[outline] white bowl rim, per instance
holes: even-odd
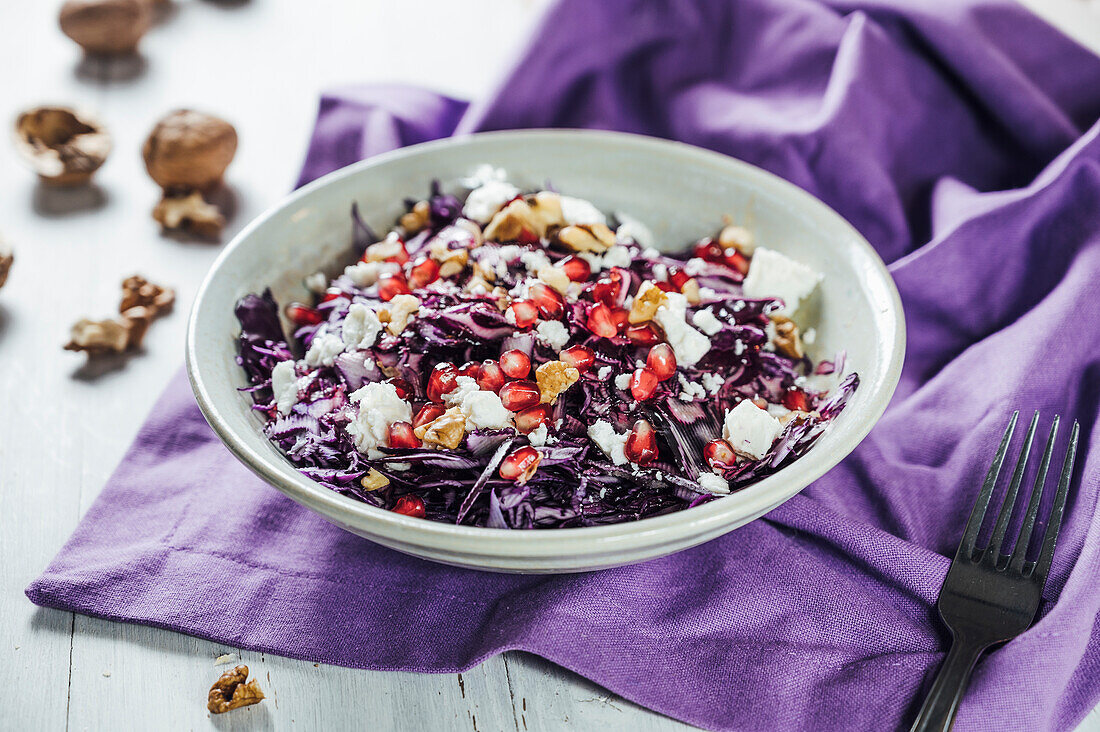
[[[534,559],[562,557],[564,541],[576,542],[578,553],[590,553],[592,546],[583,542],[598,542],[601,551],[626,551],[651,545],[668,529],[679,528],[686,534],[700,534],[731,524],[730,516],[757,514],[788,500],[837,465],[854,450],[883,414],[900,380],[906,342],[906,329],[900,296],[884,262],[870,244],[846,219],[803,189],[763,169],[729,156],[685,143],[630,133],[599,130],[554,128],[495,131],[465,134],[404,147],[359,161],[322,176],[288,195],[246,225],[224,248],[210,268],[196,294],[186,330],[186,368],[193,391],[203,416],[231,453],[269,484],[323,515],[349,525],[368,525],[411,546],[453,547],[453,540],[474,539],[478,556],[503,553]],[[831,218],[852,237],[885,286],[889,306],[879,314],[893,317],[884,323],[897,334],[888,352],[878,345],[887,368],[877,385],[861,378],[860,390],[875,387],[873,392],[860,394],[868,400],[862,422],[849,426],[827,456],[812,451],[776,473],[745,488],[702,505],[654,517],[606,525],[538,530],[518,530],[458,525],[409,517],[348,498],[305,477],[285,459],[275,460],[252,450],[226,423],[203,375],[196,351],[197,329],[206,294],[222,264],[253,232],[284,209],[336,181],[407,156],[420,155],[456,145],[488,143],[498,139],[567,144],[580,137],[637,147],[639,151],[674,152],[687,162],[737,167],[756,184],[776,189],[809,210]]]

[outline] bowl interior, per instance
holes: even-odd
[[[639,546],[656,540],[657,531],[703,536],[719,527],[730,528],[782,502],[814,480],[850,452],[880,416],[898,380],[904,346],[904,326],[897,292],[882,262],[856,230],[826,206],[799,189],[753,166],[690,146],[617,133],[573,131],[524,131],[475,135],[408,148],[345,168],[302,189],[247,227],[222,253],[199,292],[188,331],[188,368],[201,408],[229,448],[256,472],[295,499],[359,534],[395,537],[414,551],[417,544],[476,541],[475,554],[514,551],[522,543],[524,552],[554,557],[618,544]],[[846,409],[809,453],[777,474],[733,495],[690,510],[630,524],[539,532],[521,532],[454,526],[412,519],[370,507],[334,493],[301,476],[261,432],[261,420],[250,408],[250,398],[236,390],[247,383],[235,360],[235,336],[240,332],[232,308],[239,297],[269,287],[280,304],[308,298],[302,277],[321,269],[332,275],[350,261],[350,206],[357,201],[367,223],[384,231],[404,209],[401,200],[425,196],[431,179],[440,179],[450,189],[484,163],[505,169],[513,182],[522,187],[539,187],[550,181],[557,190],[590,200],[606,212],[625,212],[648,226],[664,250],[676,250],[717,228],[725,215],[753,229],[757,243],[786,253],[825,274],[820,290],[796,318],[818,332],[809,354],[816,360],[846,351],[849,371],[858,371],[862,383]]]

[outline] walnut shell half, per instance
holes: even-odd
[[[61,7],[59,21],[61,30],[88,54],[117,55],[133,53],[142,37],[148,30],[152,22],[152,3],[147,0],[69,0]]]
[[[106,161],[111,149],[111,137],[92,116],[64,107],[46,107],[28,109],[17,117],[14,132],[14,141],[18,152],[44,182],[53,185],[79,185],[88,182],[94,173]]]
[[[159,120],[143,145],[143,157],[147,171],[156,183],[168,191],[206,190],[220,182],[236,151],[238,139],[234,127],[220,118],[191,110],[175,110]]]

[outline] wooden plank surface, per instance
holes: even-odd
[[[155,118],[177,106],[198,106],[231,119],[242,139],[229,179],[238,206],[228,236],[290,189],[302,159],[320,89],[376,79],[422,84],[469,99],[484,94],[507,65],[547,0],[497,0],[318,3],[283,0],[219,2],[179,1],[145,40],[140,64],[104,66],[82,62],[77,48],[57,31],[55,2],[0,4],[0,25],[6,32],[0,51],[0,120],[9,120],[23,107],[51,100],[96,108],[114,135],[115,150],[92,188],[68,193],[43,188],[21,167],[9,145],[0,145],[0,234],[16,246],[16,264],[0,301],[0,730],[210,729],[243,730],[334,728],[516,730],[599,729],[674,730],[688,727],[639,708],[545,661],[523,653],[505,653],[460,676],[367,672],[245,652],[173,633],[34,608],[21,592],[64,542],[117,463],[164,384],[181,365],[184,324],[195,289],[219,248],[161,238],[148,215],[158,194],[141,165],[140,144]],[[94,368],[59,348],[73,319],[111,314],[121,278],[134,271],[178,288],[177,311],[151,327],[143,354]],[[217,718],[205,712],[205,692],[222,669],[214,660],[227,652],[249,665],[270,699],[260,705]],[[1039,8],[1074,21],[1076,35],[1100,50],[1100,30],[1079,22],[1081,8],[1064,9],[1064,0]],[[454,54],[444,44],[408,44],[425,35],[455,39],[478,54]],[[1100,730],[1096,711],[1083,728]]]

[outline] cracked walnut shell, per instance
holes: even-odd
[[[69,0],[62,5],[59,16],[59,22],[62,32],[79,45],[86,53],[96,55],[121,55],[135,52],[140,41],[152,23],[152,3],[147,0]]]
[[[4,285],[14,261],[14,255],[12,249],[2,240],[0,240],[0,288]]]
[[[102,126],[88,114],[65,107],[44,106],[28,110],[17,116],[14,132],[14,141],[18,152],[45,184],[66,186],[86,184],[106,160],[111,150],[111,138]]]
[[[221,182],[225,171],[235,155],[238,139],[234,127],[220,118],[193,110],[181,109],[170,113],[157,122],[143,145],[142,153],[146,169],[155,182],[167,191],[183,191],[206,190]]]
[[[246,681],[249,673],[247,665],[239,665],[234,668],[222,674],[209,691],[207,708],[211,713],[219,714],[242,707],[258,703],[265,698],[256,680]]]

